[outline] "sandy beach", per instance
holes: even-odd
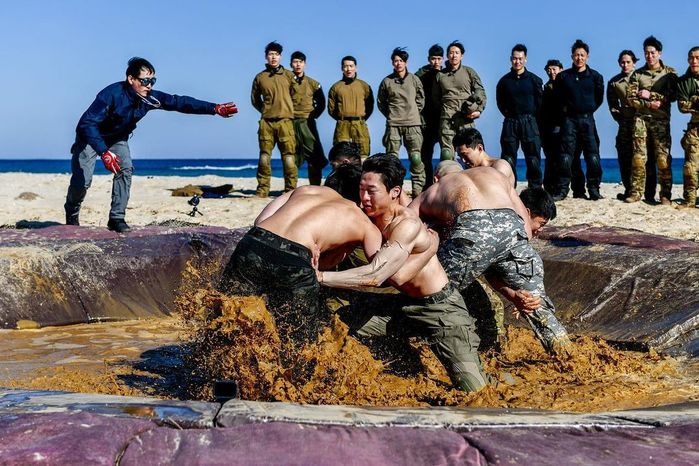
[[[135,226],[159,223],[172,220],[233,228],[248,226],[270,199],[261,199],[254,196],[255,178],[231,178],[211,175],[199,177],[170,177],[134,176],[126,219],[128,223]],[[678,209],[674,206],[649,205],[643,202],[626,204],[616,199],[616,194],[622,190],[618,184],[602,184],[603,199],[595,202],[571,197],[557,204],[558,216],[550,225],[565,226],[586,223],[598,226],[615,226],[699,242],[699,209]],[[0,225],[12,227],[23,220],[37,225],[64,222],[63,206],[69,179],[67,174],[0,173]],[[82,226],[106,226],[111,194],[111,176],[95,176],[82,208],[80,219]],[[188,197],[172,197],[172,190],[189,184],[211,186],[233,184],[234,190],[228,197],[220,199],[202,199],[198,207],[203,215],[189,217],[192,207],[187,203]],[[282,178],[272,178],[272,193],[278,195],[283,187]],[[681,199],[682,185],[674,185],[672,194],[675,203]],[[307,179],[300,179],[299,185],[307,184]]]

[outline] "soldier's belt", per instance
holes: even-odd
[[[267,122],[277,122],[285,120],[289,120],[291,118],[262,118]]]
[[[362,121],[363,119],[363,117],[342,117],[337,120],[341,121]]]
[[[412,298],[412,300],[425,304],[433,304],[438,303],[443,301],[450,296],[453,292],[453,287],[450,282],[440,291],[428,296],[420,298]]]

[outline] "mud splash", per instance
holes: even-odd
[[[393,363],[377,358],[368,347],[349,335],[347,327],[334,316],[315,342],[296,349],[279,337],[273,319],[260,297],[230,297],[210,290],[200,289],[179,297],[177,305],[185,321],[192,352],[185,360],[193,377],[190,394],[196,398],[211,398],[211,380],[233,379],[238,382],[242,399],[265,401],[285,401],[315,404],[341,404],[387,406],[468,406],[512,408],[518,407],[591,412],[653,406],[699,398],[699,379],[695,370],[674,359],[661,356],[653,351],[644,353],[617,350],[602,340],[585,337],[574,337],[574,348],[566,358],[557,359],[547,355],[530,330],[508,327],[506,342],[500,353],[490,353],[484,357],[484,366],[493,380],[493,385],[472,395],[452,390],[443,368],[425,345],[416,340],[403,342],[397,359],[412,359],[418,367],[393,370]]]

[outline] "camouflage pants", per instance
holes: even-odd
[[[367,124],[365,120],[362,119],[358,120],[337,120],[333,138],[333,145],[343,141],[353,141],[360,145],[360,154],[363,161],[369,154],[371,149],[370,140],[370,136]]]
[[[671,149],[671,140],[669,120],[649,119],[638,117],[634,118],[633,148],[633,155],[631,167],[631,186],[632,194],[641,195],[645,188],[646,182],[646,164],[648,157],[648,152],[652,152],[652,158],[656,161],[660,186],[660,198],[671,199],[672,179],[670,147]]]
[[[322,169],[329,163],[325,156],[317,129],[316,123],[315,119],[297,118],[294,121],[294,131],[296,138],[296,161],[297,167],[301,167],[304,161],[307,161],[308,167],[308,174],[309,184],[314,185],[320,185],[322,178]]]
[[[402,141],[403,142],[409,157],[412,188],[412,196],[416,197],[422,192],[425,181],[425,167],[422,161],[420,149],[421,150],[423,138],[420,126],[391,126],[387,124],[384,136],[382,141],[387,154],[391,154],[398,157]]]
[[[624,187],[624,196],[631,194],[631,175],[633,155],[633,144],[634,124],[633,120],[623,120],[619,123],[619,127],[616,138],[616,148],[618,156],[618,161],[622,183]],[[646,165],[645,197],[648,201],[654,199],[656,191],[657,179],[655,159],[648,158]]]
[[[389,335],[396,336],[418,336],[426,339],[431,348],[447,370],[455,387],[467,391],[476,391],[487,384],[478,354],[479,339],[474,330],[474,319],[469,315],[462,297],[452,286],[447,285],[439,292],[423,298],[411,298],[404,295],[363,293],[360,299],[354,300],[349,312],[341,314],[341,318],[347,323],[353,333],[364,337]]]
[[[466,128],[475,128],[474,120],[468,118],[460,112],[456,112],[451,118],[442,118],[440,121],[440,146],[441,150],[440,157],[441,160],[454,160],[454,156],[453,139],[457,132]]]
[[[690,206],[696,204],[697,194],[697,190],[699,187],[699,124],[690,124],[687,129],[682,139],[681,143],[685,153],[685,159],[683,169],[684,179],[683,198]]]
[[[512,209],[468,210],[459,215],[446,240],[441,243],[438,252],[439,259],[451,281],[460,290],[466,289],[478,276],[484,273],[495,276],[512,289],[528,291],[542,299],[542,306],[530,314],[525,314],[526,319],[547,351],[555,351],[556,347],[568,344],[567,332],[554,315],[555,307],[545,292],[543,262],[528,240],[523,221]]]
[[[258,137],[260,152],[257,173],[257,195],[267,196],[270,190],[271,170],[271,155],[276,143],[281,155],[284,171],[285,191],[289,191],[295,188],[297,184],[298,170],[296,163],[296,138],[292,119],[261,119],[259,122]]]
[[[320,286],[317,280],[315,270],[311,264],[311,251],[301,245],[258,227],[252,227],[239,242],[224,271],[218,290],[228,294],[242,296],[264,296],[269,310],[273,316],[281,337],[290,339],[295,345],[300,346],[315,339],[325,320],[321,314],[320,297]]]

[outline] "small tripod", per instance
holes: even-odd
[[[192,206],[192,211],[187,214],[191,217],[195,217],[197,213],[198,214],[203,216],[202,212],[198,210],[198,204],[200,203],[200,199],[201,199],[199,195],[195,195],[190,199],[188,200],[188,204]]]

